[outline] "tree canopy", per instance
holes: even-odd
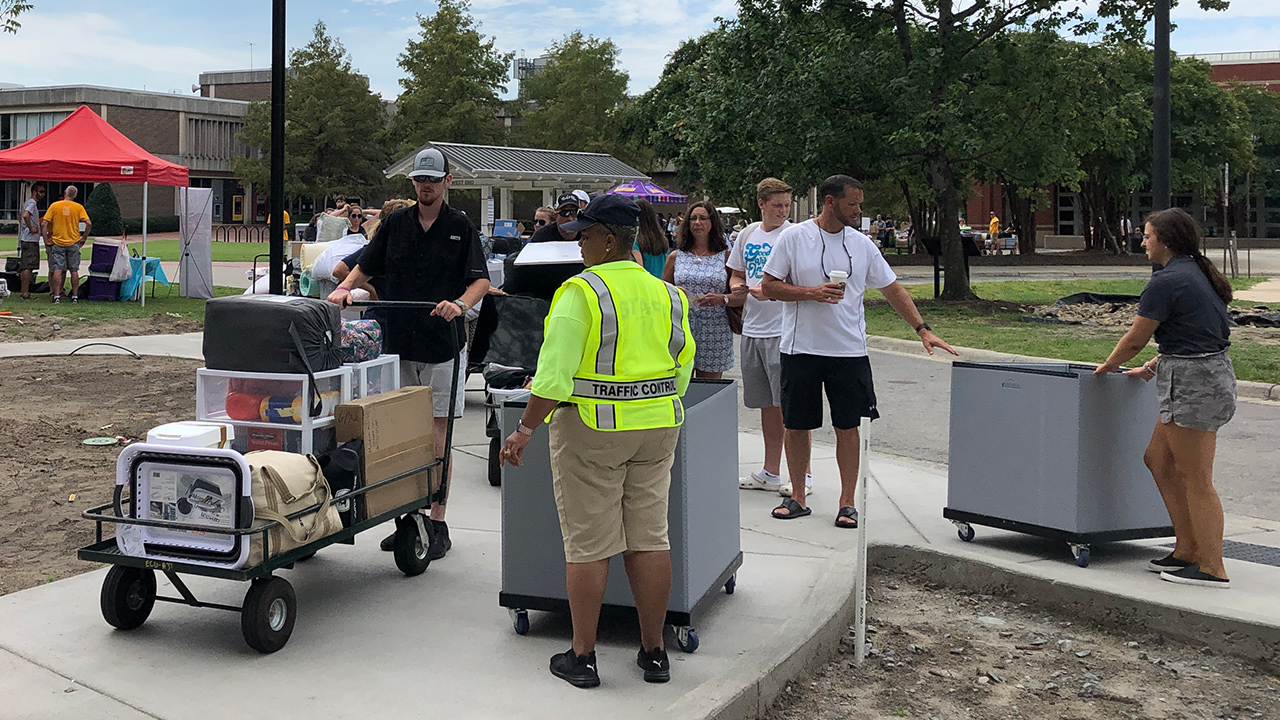
[[[399,57],[399,65],[407,75],[399,80],[403,90],[396,101],[396,114],[392,123],[392,136],[400,142],[400,151],[407,152],[431,141],[489,144],[501,141],[504,131],[496,125],[496,112],[501,106],[499,95],[506,83],[514,54],[497,52],[493,39],[480,34],[467,0],[440,0],[437,12],[429,16],[418,15],[419,34]]]

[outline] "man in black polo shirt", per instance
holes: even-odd
[[[387,309],[385,317],[384,349],[401,357],[401,386],[430,385],[433,392],[437,456],[443,456],[448,414],[460,417],[464,406],[465,355],[458,362],[458,393],[453,409],[448,408],[454,356],[449,335],[451,322],[481,300],[490,286],[479,234],[465,214],[443,203],[444,191],[452,182],[447,158],[437,149],[429,148],[418,153],[409,176],[416,191],[418,204],[392,213],[360,255],[359,262],[327,300],[344,307],[350,300],[350,289],[380,275],[385,288],[383,299],[439,302],[430,315],[420,310]],[[442,558],[451,546],[445,519],[445,504],[433,505],[430,515],[435,533],[429,554],[432,559]],[[459,353],[465,353],[465,326],[460,322],[452,324]],[[392,549],[384,539],[383,550]]]
[[[550,300],[562,283],[583,271],[585,267],[581,262],[550,265],[516,266],[515,262],[520,253],[507,255],[504,265],[504,278],[503,291],[510,295],[520,295]],[[567,232],[562,229],[566,224],[576,220],[579,209],[578,198],[569,192],[559,196],[556,205],[555,222],[542,227],[531,237],[529,243],[554,242],[577,242],[581,236],[579,232]]]

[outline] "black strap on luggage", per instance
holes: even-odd
[[[309,412],[310,417],[319,417],[322,413],[322,398],[317,386],[317,382],[303,346],[300,336],[296,329],[296,325],[291,322],[289,326],[289,333],[293,341],[296,350],[305,370],[311,390],[312,402]]]

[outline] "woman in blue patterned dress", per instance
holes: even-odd
[[[663,274],[663,279],[683,289],[690,299],[690,324],[697,348],[694,362],[695,377],[717,379],[733,366],[733,334],[730,328],[726,307],[741,305],[745,297],[736,297],[726,292],[727,278],[725,266],[728,250],[720,218],[713,204],[705,201],[690,205],[678,232],[677,249],[668,255]]]

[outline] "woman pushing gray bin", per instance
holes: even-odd
[[[972,525],[989,526],[1068,542],[1080,568],[1089,565],[1091,543],[1173,536],[1170,519],[1143,457],[1150,435],[1150,418],[1158,412],[1155,386],[1117,373],[1095,377],[1094,366],[1072,364],[990,363],[957,362],[952,365],[948,495],[944,516],[956,523],[961,540],[970,541],[974,536]]]
[[[728,595],[734,592],[737,570],[742,564],[737,476],[737,388],[733,381],[693,379],[683,400],[685,413],[673,464],[668,517],[673,580],[666,621],[675,628],[678,647],[685,652],[695,652],[699,638],[692,624],[692,615],[722,587]],[[511,609],[515,631],[523,636],[529,628],[528,610],[568,612],[563,545],[553,491],[546,425],[539,425],[523,454],[521,466],[502,468],[502,578],[499,605]],[[605,606],[635,608],[620,555],[612,558],[604,601]],[[526,403],[508,400],[501,411],[502,437],[517,425]]]

